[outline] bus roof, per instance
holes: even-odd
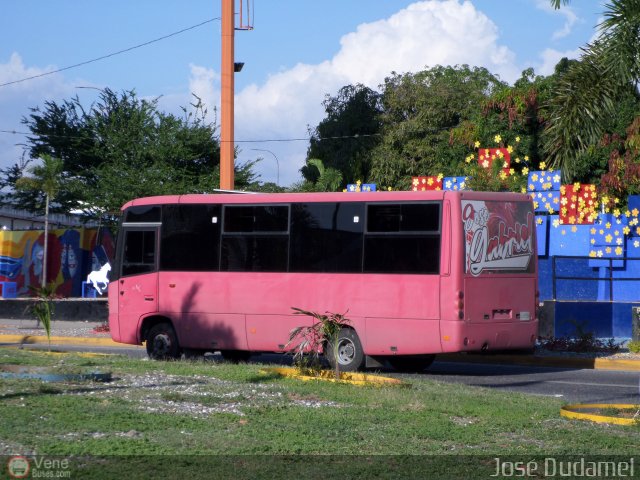
[[[357,192],[286,193],[260,193],[247,195],[227,193],[219,194],[192,194],[157,196],[140,198],[127,202],[121,210],[134,206],[171,204],[252,204],[322,202],[371,202],[444,200],[442,199],[456,197],[468,199],[510,201],[531,201],[530,197],[525,194],[506,192],[445,191],[401,191]]]

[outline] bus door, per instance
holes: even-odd
[[[121,236],[123,240],[119,246],[120,252],[118,252],[121,263],[117,288],[119,321],[121,341],[136,343],[137,334],[141,317],[158,311],[158,252],[159,224],[128,226],[124,224]]]
[[[515,326],[526,324],[535,330],[537,280],[536,275],[535,222],[531,203],[523,201],[504,201],[496,199],[462,200],[462,211],[465,233],[464,315],[466,322],[485,329],[488,346],[492,348],[504,348],[530,344],[529,330]]]

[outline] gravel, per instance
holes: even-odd
[[[287,396],[279,387],[272,385],[253,384],[249,385],[241,383],[226,381],[207,376],[181,376],[151,373],[142,375],[124,375],[107,384],[96,385],[90,390],[75,391],[71,389],[62,393],[72,395],[96,396],[102,399],[117,399],[135,403],[140,410],[151,413],[187,415],[196,418],[202,418],[215,414],[224,413],[243,416],[248,408],[271,406],[294,406],[310,408],[337,407],[343,406],[335,402]]]

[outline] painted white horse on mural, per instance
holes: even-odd
[[[99,270],[90,272],[87,277],[87,283],[92,283],[93,287],[97,290],[100,295],[102,295],[104,289],[106,289],[109,283],[108,274],[111,270],[111,265],[107,262]],[[102,288],[99,286],[102,285]]]

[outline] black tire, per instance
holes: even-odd
[[[387,358],[392,367],[397,371],[410,373],[421,372],[428,368],[433,362],[435,358],[435,355],[408,355],[404,356],[394,356]]]
[[[327,344],[326,351],[326,357],[332,368],[336,369],[336,362],[338,363],[340,371],[351,372],[359,370],[364,367],[365,359],[365,355],[360,341],[356,332],[350,328],[342,328],[338,335],[337,342],[337,356],[332,345],[329,341]]]
[[[146,348],[148,355],[151,359],[158,360],[176,359],[180,357],[180,350],[177,337],[171,324],[162,322],[152,327],[149,331],[146,338]]]
[[[251,352],[247,351],[237,350],[221,350],[221,354],[225,360],[234,363],[244,363],[248,361],[251,356]]]

